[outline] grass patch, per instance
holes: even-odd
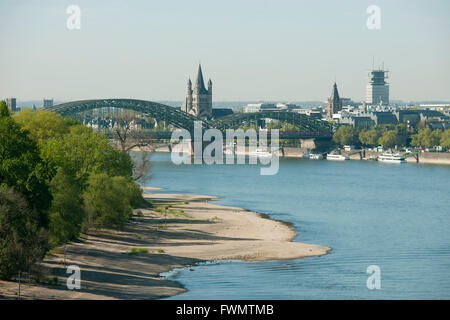
[[[164,229],[164,230],[168,229],[168,226],[166,225],[159,225],[158,224],[157,229]]]
[[[165,250],[161,249],[157,249],[157,252],[160,253],[165,253]]]
[[[135,255],[139,254],[148,253],[148,249],[144,248],[131,248],[129,252],[127,253],[130,255]]]

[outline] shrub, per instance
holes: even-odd
[[[131,248],[129,252],[127,253],[130,255],[135,255],[139,254],[148,253],[148,249],[146,248]]]
[[[131,179],[122,176],[110,177],[105,174],[92,174],[88,180],[88,187],[84,195],[86,212],[85,227],[103,227],[122,228],[125,222],[132,217],[132,206],[137,204],[138,198],[141,199],[140,189]]]

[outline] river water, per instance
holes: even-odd
[[[230,261],[194,266],[192,272],[188,269],[175,270],[168,276],[180,282],[187,288],[189,292],[169,299],[450,299],[450,166],[403,164],[399,165],[362,161],[348,161],[342,162],[293,159],[280,159],[279,173],[272,176],[261,176],[258,165],[176,165],[171,162],[169,154],[156,153],[152,157],[151,185],[164,188],[166,193],[187,193],[220,196],[219,204],[231,205],[269,214],[272,218],[292,222],[298,234],[294,241],[324,245],[332,248],[331,252],[324,256],[285,261],[248,262]],[[369,276],[366,268],[374,264],[380,268],[380,289],[369,290],[366,283]]]

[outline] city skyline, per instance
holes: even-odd
[[[152,100],[184,101],[186,78],[192,75],[192,70],[200,61],[205,68],[205,78],[214,78],[214,101],[325,101],[329,96],[329,89],[336,80],[340,95],[358,101],[364,100],[367,78],[374,57],[375,67],[383,65],[390,71],[391,100],[424,101],[450,100],[450,64],[447,54],[450,48],[449,40],[450,22],[444,17],[450,6],[446,1],[434,1],[424,4],[419,1],[390,3],[383,0],[374,4],[381,8],[381,30],[369,30],[366,25],[368,1],[348,1],[344,3],[311,4],[304,2],[264,2],[224,3],[194,2],[190,3],[174,2],[167,4],[139,1],[131,8],[117,1],[99,1],[94,4],[86,1],[45,1],[41,2],[15,1],[2,1],[0,8],[7,15],[0,21],[1,51],[0,68],[3,74],[0,84],[2,95],[24,101],[52,97],[56,100],[72,100],[119,97]],[[68,30],[66,8],[72,4],[80,5],[81,13],[81,30]]]

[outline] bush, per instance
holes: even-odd
[[[141,199],[140,188],[136,186],[135,182],[128,178],[120,176],[110,177],[105,174],[92,174],[88,180],[88,186],[84,195],[86,212],[85,227],[101,227],[122,228],[126,221],[132,217],[132,206],[138,204],[138,189],[139,191],[139,204]]]
[[[127,253],[130,255],[135,255],[144,253],[148,253],[149,252],[148,249],[144,248],[131,248],[129,252]]]

